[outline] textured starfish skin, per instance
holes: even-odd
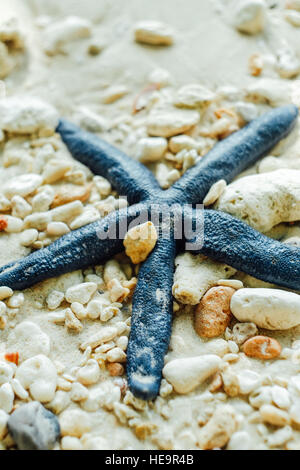
[[[6,285],[15,289],[25,289],[45,279],[78,269],[102,263],[123,250],[122,239],[100,239],[99,234],[107,230],[114,223],[118,225],[126,219],[133,220],[141,213],[150,213],[152,205],[192,204],[201,203],[213,183],[222,178],[229,182],[242,171],[268,152],[292,130],[299,111],[293,106],[284,106],[264,115],[218,144],[167,191],[161,190],[153,175],[148,169],[97,137],[81,130],[64,120],[59,123],[58,131],[74,158],[85,164],[95,173],[106,177],[121,195],[126,195],[132,206],[109,215],[101,220],[67,234],[46,248],[34,253],[23,259],[0,268],[0,285]],[[159,391],[162,369],[171,334],[172,302],[171,290],[173,281],[174,259],[177,251],[183,248],[181,243],[172,236],[167,241],[160,234],[156,246],[145,262],[141,265],[138,282],[133,299],[132,325],[127,353],[127,372],[130,389],[138,397],[145,399],[154,399]],[[297,291],[300,287],[300,249],[269,239],[239,220],[227,214],[211,210],[204,210],[204,239],[202,248],[196,248],[197,239],[187,240],[193,253],[202,253],[256,277]],[[195,209],[188,209],[184,216],[194,224],[202,216]]]

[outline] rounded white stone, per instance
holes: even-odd
[[[80,368],[76,374],[78,382],[79,382],[84,385],[89,385],[94,384],[98,382],[100,378],[100,369],[98,364],[96,360],[92,359],[90,359],[85,366]]]
[[[233,314],[239,321],[246,322],[253,322],[259,327],[271,330],[285,330],[297,326],[300,322],[300,296],[294,293],[276,289],[254,288],[245,288],[239,290],[234,293],[231,299],[231,310]]]
[[[51,401],[54,397],[57,384],[57,372],[53,363],[44,355],[41,354],[28,359],[19,366],[16,373],[16,378],[26,390],[29,389],[31,396],[36,400],[42,403]]]
[[[22,246],[28,247],[32,245],[38,238],[38,231],[35,229],[30,229],[23,231],[20,238],[20,242]]]
[[[183,394],[191,392],[219,369],[222,360],[217,355],[204,355],[202,356],[178,359],[173,360],[166,364],[163,370],[163,375],[167,381],[172,384],[176,392]]]

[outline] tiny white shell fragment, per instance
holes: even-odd
[[[224,192],[227,185],[226,181],[224,180],[220,180],[213,184],[205,197],[203,201],[204,206],[209,206],[215,203],[223,193]]]
[[[243,0],[238,2],[233,12],[233,23],[237,30],[244,33],[251,34],[256,34],[260,32],[264,29],[266,18],[266,6],[263,0]]]
[[[156,21],[141,21],[135,25],[134,29],[134,33],[135,39],[138,42],[153,45],[167,46],[173,44],[174,38],[174,33],[171,27],[164,23]]]

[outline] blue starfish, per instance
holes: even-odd
[[[21,260],[0,268],[0,284],[21,290],[29,287],[45,279],[104,262],[123,250],[123,239],[104,238],[113,224],[120,225],[126,218],[128,223],[135,220],[141,213],[150,213],[151,206],[193,205],[184,215],[194,228],[203,216],[203,211],[199,212],[193,206],[203,200],[213,183],[224,178],[228,183],[243,170],[268,152],[293,129],[298,115],[297,107],[290,105],[274,110],[255,120],[217,145],[168,190],[163,191],[152,174],[146,167],[130,158],[117,149],[92,134],[83,131],[65,120],[61,120],[57,129],[74,158],[86,165],[96,174],[100,174],[109,180],[120,195],[127,195],[130,207],[110,214],[101,220],[74,231],[62,237],[46,248],[33,253]],[[174,232],[168,240],[162,235],[160,226],[157,244],[147,259],[140,267],[137,286],[134,295],[130,338],[127,353],[127,371],[129,386],[134,395],[143,399],[153,399],[158,395],[161,379],[161,373],[171,333],[172,305],[172,291],[174,259],[178,250],[182,249],[182,244],[175,239]],[[204,241],[199,249],[199,235],[189,240],[189,249],[195,253],[201,253],[260,279],[291,289],[300,289],[300,249],[269,239],[241,221],[227,214],[213,210],[204,210]],[[175,217],[170,208],[170,217]]]

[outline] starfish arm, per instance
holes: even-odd
[[[73,157],[91,169],[94,174],[101,175],[108,179],[121,196],[127,196],[130,205],[146,199],[151,195],[161,191],[160,187],[154,176],[148,168],[128,156],[113,146],[93,134],[86,132],[64,119],[60,121],[57,129]]]
[[[37,283],[46,279],[54,277],[79,269],[83,269],[96,264],[100,264],[106,261],[119,252],[123,251],[123,239],[115,235],[115,227],[126,233],[127,224],[136,218],[139,212],[144,205],[140,204],[110,214],[102,220],[93,223],[76,230],[58,239],[46,248],[34,252],[22,259],[18,260],[0,268],[0,285],[4,285],[10,287],[15,290],[22,290],[30,287]],[[107,230],[110,230],[108,237]]]
[[[145,400],[155,399],[159,392],[164,358],[168,348],[171,332],[171,325],[173,308],[172,291],[175,251],[175,240],[159,239],[154,250],[140,268],[138,283],[134,294],[131,330],[127,352],[127,371],[129,386],[135,396]]]
[[[254,120],[243,128],[217,144],[207,155],[201,158],[198,164],[188,170],[181,179],[176,182],[164,195],[171,200],[185,202],[193,204],[202,202],[212,185],[220,179],[225,179],[228,183],[243,170],[254,163],[260,158],[265,155],[282,139],[287,136],[294,126],[298,115],[298,109],[292,105],[288,105],[273,110]]]
[[[300,290],[300,249],[296,247],[271,239],[255,230],[248,225],[226,213],[210,210],[204,211],[204,236],[198,234],[194,240],[190,240],[190,246],[188,250],[196,254],[201,253],[221,262],[229,265],[258,279],[294,290]],[[194,210],[194,218],[193,223],[201,214]],[[193,245],[197,247],[193,251]],[[200,247],[202,241],[203,246]]]

